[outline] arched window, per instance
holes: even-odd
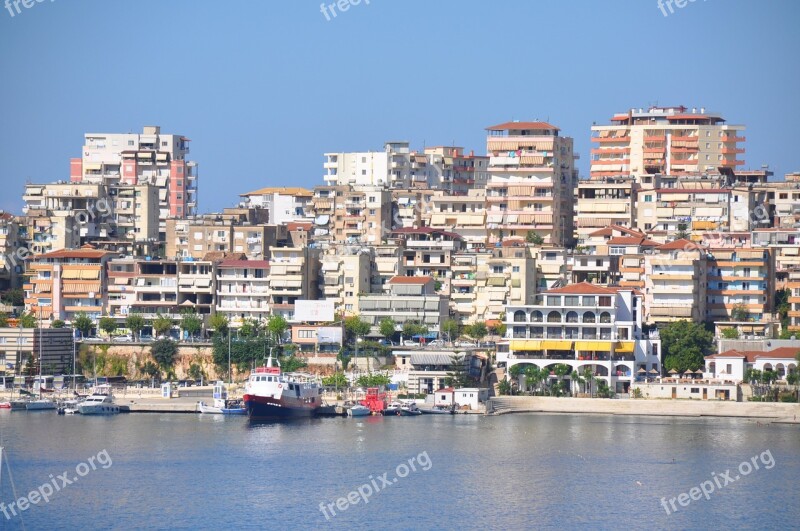
[[[585,312],[583,315],[583,323],[595,323],[596,321],[595,314],[592,312]]]
[[[561,321],[561,314],[557,311],[550,311],[548,315],[547,322],[550,323],[560,323]]]
[[[527,315],[525,311],[522,310],[518,310],[514,312],[514,322],[526,322],[527,318]]]
[[[543,316],[542,312],[537,310],[533,312],[531,316],[531,320],[534,322],[542,322],[543,320]]]
[[[600,323],[610,323],[611,321],[611,317],[609,312],[602,312],[600,315]]]

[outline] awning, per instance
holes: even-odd
[[[71,270],[64,270],[62,273],[61,278],[64,279],[80,279],[81,277],[80,278],[81,271],[79,270],[69,269]]]
[[[92,162],[94,163],[85,163],[83,166],[85,170],[101,170],[102,166],[102,164],[100,163],[96,163]]]
[[[152,158],[152,152],[138,152],[137,154],[137,158],[144,159],[148,159]]]
[[[117,285],[129,285],[130,281],[130,277],[117,277],[115,278],[114,279],[114,284]]]
[[[631,341],[625,342],[618,342],[615,348],[615,353],[633,353],[635,349],[635,342]]]
[[[96,270],[92,270],[87,269],[80,271],[80,278],[84,280],[95,280],[99,279],[100,275],[100,271],[95,269]]]
[[[537,351],[542,350],[542,340],[512,340],[510,344],[511,351]]]
[[[544,340],[546,341],[542,341],[542,348],[548,350],[572,350],[572,341]]]
[[[603,351],[603,352],[611,350],[612,342],[608,341],[575,341],[575,350],[586,351]]]
[[[166,161],[168,157],[168,154],[166,153],[157,153],[157,160],[162,161]]]
[[[155,178],[155,183],[157,187],[162,187],[166,186],[167,181],[167,177],[165,176],[159,176]]]
[[[489,277],[488,282],[487,280],[487,285],[490,286],[496,287],[505,286],[506,282],[505,278],[503,277]]]

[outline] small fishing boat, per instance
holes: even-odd
[[[454,413],[452,407],[439,405],[429,409],[422,409],[423,414],[431,414],[446,415],[450,415]]]
[[[421,415],[422,411],[418,407],[415,402],[411,401],[406,402],[402,403],[399,414],[402,416],[414,416]]]
[[[400,412],[402,405],[400,402],[394,401],[387,405],[383,411],[384,416],[396,416],[400,415]]]
[[[363,405],[357,404],[352,406],[347,409],[347,415],[350,417],[360,417],[367,416],[371,414],[370,408]]]
[[[197,410],[203,414],[241,415],[246,415],[247,411],[240,400],[228,399],[227,391],[225,385],[222,381],[218,381],[214,386],[213,393],[213,406],[206,405],[204,401],[199,401],[197,405]]]
[[[0,402],[0,409],[11,409],[11,403],[9,402]]]
[[[80,413],[78,409],[78,400],[74,399],[67,399],[60,402],[58,406],[57,413],[60,415],[64,415]]]

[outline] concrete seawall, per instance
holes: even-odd
[[[536,412],[578,414],[597,414],[696,417],[709,416],[720,417],[762,418],[776,422],[800,422],[800,404],[792,403],[773,403],[673,400],[596,399],[586,398],[522,397],[501,396],[490,399],[486,411],[493,414],[500,414],[518,412]]]

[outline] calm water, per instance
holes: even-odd
[[[21,514],[26,529],[168,529],[340,528],[345,529],[525,529],[536,528],[683,529],[736,528],[787,529],[800,527],[800,429],[796,426],[762,426],[743,420],[548,415],[462,416],[427,416],[412,418],[324,419],[290,423],[252,425],[245,419],[175,415],[131,414],[105,418],[1,411],[0,424],[18,497],[66,472],[71,480],[79,464],[105,450],[113,463],[104,470],[104,455],[95,460],[97,469]],[[760,460],[760,469],[732,483],[668,516],[659,499],[675,497],[730,469],[732,476],[741,463],[768,450],[775,463],[768,471]],[[339,510],[334,503],[366,483],[382,490],[358,504]],[[0,500],[7,504],[13,500],[5,466],[0,481]],[[9,521],[0,512],[0,529],[22,529],[19,516]],[[318,505],[332,503],[337,514],[326,520]],[[415,456],[416,472],[399,466]],[[386,472],[393,484],[384,487],[378,477]]]

